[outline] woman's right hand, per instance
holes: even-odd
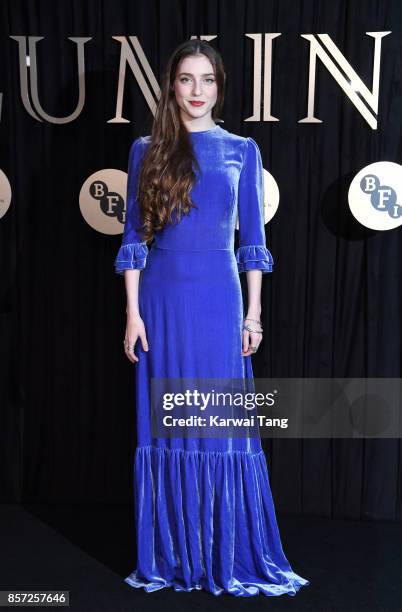
[[[129,350],[128,347],[135,347],[138,338],[140,338],[143,350],[147,351],[149,350],[144,323],[140,315],[127,315],[127,320],[124,344],[125,354],[132,363],[137,363],[139,360],[133,349]]]

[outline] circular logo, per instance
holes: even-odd
[[[0,168],[0,218],[2,218],[6,213],[10,206],[11,200],[11,187],[7,177]]]
[[[349,207],[354,217],[365,227],[376,230],[389,230],[402,225],[402,166],[393,162],[384,161],[370,164],[358,172],[350,184],[348,195]]]
[[[277,184],[274,178],[267,170],[263,169],[264,181],[264,223],[267,224],[273,217],[276,213],[279,205],[279,189]]]
[[[94,173],[88,177],[82,186],[79,196],[79,204],[82,215],[88,224],[94,229],[102,233],[112,235],[122,234],[125,220],[125,199],[127,187],[127,173],[123,171],[114,169],[104,169]]]

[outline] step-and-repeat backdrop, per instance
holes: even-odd
[[[264,163],[264,204],[267,244],[275,260],[274,272],[263,277],[262,298],[264,341],[253,360],[255,377],[399,377],[401,369],[402,221],[402,5],[396,1],[267,1],[195,2],[108,0],[98,3],[63,2],[43,3],[5,0],[0,6],[0,178],[2,410],[0,416],[0,493],[3,500],[131,500],[131,457],[135,444],[134,368],[124,355],[125,299],[124,281],[112,269],[124,226],[128,152],[134,138],[149,134],[165,62],[177,44],[194,36],[208,41],[221,52],[228,80],[220,125],[231,132],[256,139]],[[402,518],[397,492],[401,486],[400,440],[264,440],[278,511],[336,516]]]

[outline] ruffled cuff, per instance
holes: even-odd
[[[237,249],[235,254],[239,273],[250,270],[261,269],[263,274],[265,273],[272,272],[274,261],[271,253],[265,246],[259,245],[252,245],[248,246],[242,246]]]
[[[132,243],[121,246],[114,263],[116,273],[123,275],[125,269],[141,269],[145,268],[147,255],[148,255],[148,248],[145,242],[140,243]]]

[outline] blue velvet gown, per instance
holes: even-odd
[[[141,269],[139,288],[139,309],[146,328],[149,351],[144,351],[139,338],[134,349],[140,361],[135,364],[137,436],[134,469],[134,501],[137,544],[137,567],[125,580],[129,585],[151,591],[169,586],[180,592],[202,588],[216,595],[228,593],[238,596],[294,594],[309,581],[294,573],[282,549],[270,487],[266,460],[259,437],[195,438],[153,438],[151,432],[150,405],[150,377],[197,377],[253,378],[251,356],[242,357],[242,324],[244,313],[239,273],[260,268],[264,274],[272,271],[273,258],[266,246],[264,229],[262,160],[258,146],[252,138],[235,135],[217,125],[211,129],[189,133],[201,171],[190,195],[197,206],[177,224],[168,225],[156,235],[151,247],[140,241],[136,228],[141,224],[136,196],[139,166],[150,136],[136,138],[131,147],[129,158],[126,218],[122,242],[115,261],[115,271],[122,275],[126,269]],[[239,220],[240,247],[234,251],[234,236],[237,212]]]

